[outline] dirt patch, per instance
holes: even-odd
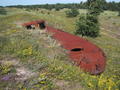
[[[24,67],[18,67],[20,68],[16,68],[16,72],[17,78],[16,76],[15,80],[20,81],[24,81],[35,75],[35,73],[31,72],[31,71]]]
[[[16,72],[14,75],[10,73],[9,74],[4,76],[4,77],[11,78],[12,78],[13,75],[16,81],[24,81],[35,75],[36,73],[33,72],[20,63],[20,61],[18,59],[14,58],[6,58],[1,60],[0,59],[0,63],[5,65],[10,64],[13,66]],[[4,80],[4,79],[3,78],[3,80]]]
[[[73,83],[68,81],[62,80],[55,80],[53,81],[56,85],[57,87],[58,85],[58,90],[83,90],[82,86],[78,83]]]

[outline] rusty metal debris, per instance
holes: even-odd
[[[106,63],[106,57],[103,51],[98,47],[92,43],[82,38],[71,34],[63,31],[59,29],[57,29],[47,25],[45,25],[45,21],[44,20],[40,20],[38,21],[34,21],[22,24],[27,28],[29,27],[27,26],[35,25],[35,27],[45,28],[46,32],[54,33],[52,35],[52,37],[57,40],[58,40],[63,47],[67,50],[68,50],[70,58],[74,61],[77,65],[78,66],[83,70],[86,72],[89,72],[90,74],[97,75],[101,74],[105,69]]]

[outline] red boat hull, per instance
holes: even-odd
[[[97,75],[102,73],[105,69],[106,63],[106,57],[103,51],[98,47],[92,43],[82,38],[71,34],[58,29],[53,28],[53,27],[48,26],[44,25],[46,26],[46,31],[52,33],[52,37],[60,42],[60,43],[64,48],[68,50],[70,58],[74,61],[77,65],[78,66],[83,70],[90,73],[91,74]],[[38,26],[38,24],[43,23],[44,23],[44,20],[40,20],[38,21],[34,21],[23,24],[23,26],[32,25],[32,24],[36,26]]]
[[[46,29],[49,32],[53,33],[53,38],[57,39],[64,48],[68,50],[70,58],[75,62],[76,62],[77,65],[85,71],[96,75],[102,73],[105,69],[106,62],[106,58],[104,53],[100,48],[86,40],[77,36],[70,34],[66,32],[61,31],[63,30],[56,29],[52,27],[47,26]]]

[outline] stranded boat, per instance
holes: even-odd
[[[48,32],[52,33],[52,37],[60,42],[61,45],[67,50],[68,50],[69,55],[72,61],[73,60],[76,64],[76,65],[80,67],[83,70],[90,73],[90,74],[97,75],[101,74],[105,69],[106,61],[106,57],[103,51],[98,47],[92,43],[82,38],[71,34],[63,31],[59,29],[56,29],[50,26],[45,25],[45,21],[44,20],[40,20],[38,21],[34,21],[22,24],[28,29],[32,29],[27,27],[30,26],[31,28],[33,24],[36,27],[40,27],[38,28],[45,29],[47,33]]]

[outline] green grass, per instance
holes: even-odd
[[[65,10],[55,11],[42,10],[45,13],[41,13],[41,10],[38,11],[31,11],[29,12],[21,9],[17,9],[13,8],[13,9],[6,8],[7,12],[7,15],[1,16],[0,17],[0,61],[4,62],[4,60],[15,59],[15,60],[20,62],[23,67],[27,67],[31,72],[35,73],[35,75],[29,78],[24,82],[25,81],[18,81],[14,80],[16,77],[16,69],[18,66],[6,64],[0,63],[0,69],[1,73],[0,74],[0,78],[4,77],[6,75],[13,74],[12,78],[14,78],[12,80],[4,81],[0,81],[0,88],[3,89],[9,88],[12,89],[30,89],[61,90],[63,89],[70,90],[119,90],[120,88],[120,60],[119,62],[120,56],[120,40],[119,36],[120,28],[120,17],[117,16],[117,12],[106,11],[100,15],[99,19],[101,27],[101,36],[100,36],[96,38],[92,38],[84,37],[94,43],[103,49],[107,57],[107,63],[105,72],[99,76],[93,76],[86,73],[82,72],[80,68],[75,66],[69,59],[66,54],[66,50],[60,47],[60,46],[57,41],[51,39],[50,35],[44,34],[40,34],[40,32],[38,31],[28,31],[21,27],[21,24],[28,21],[40,19],[45,19],[48,23],[49,25],[62,29],[67,32],[74,33],[75,29],[75,23],[78,17],[74,18],[67,18],[65,15]],[[80,10],[80,14],[88,12],[85,10]],[[61,81],[65,85],[65,86],[61,85]],[[6,69],[2,68],[5,67]],[[50,12],[50,14],[47,13]]]

